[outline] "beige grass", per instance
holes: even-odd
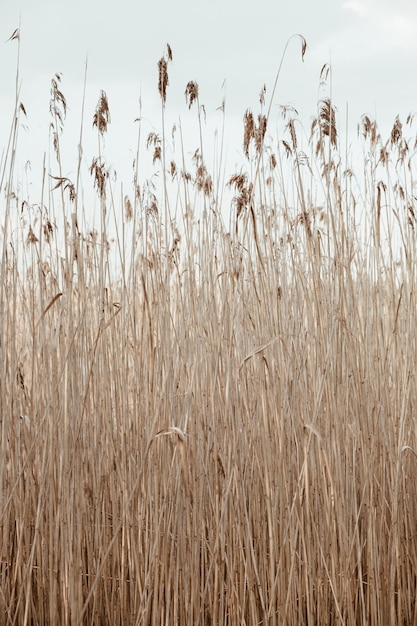
[[[106,217],[115,207],[101,153],[91,170],[101,204],[101,233],[84,232],[78,185],[64,178],[59,142],[65,116],[60,80],[55,77],[52,113],[57,169],[49,183],[69,225],[60,245],[53,205],[31,222],[25,235],[15,240],[12,226],[17,214],[13,162],[17,142],[19,102],[2,180],[5,191],[0,292],[0,403],[1,415],[0,494],[0,607],[2,624],[216,625],[295,624],[416,624],[417,441],[415,415],[417,405],[415,231],[412,153],[397,120],[388,142],[383,142],[373,121],[362,118],[358,142],[367,161],[357,178],[339,148],[335,109],[329,98],[320,103],[308,147],[301,151],[295,113],[284,109],[283,136],[276,142],[267,126],[270,112],[246,116],[242,170],[227,177],[235,197],[227,229],[218,172],[204,162],[203,123],[197,83],[186,85],[187,104],[196,108],[201,141],[193,162],[187,165],[183,138],[178,161],[170,160],[165,134],[149,139],[149,153],[138,140],[138,161],[150,157],[162,173],[163,188],[153,195],[137,172],[136,191],[116,211],[124,214],[116,238],[120,269],[118,278],[107,247]],[[158,68],[163,120],[167,104],[168,64],[173,58],[170,47]],[[94,116],[99,139],[107,129],[109,106],[104,91]],[[395,252],[395,238],[402,238],[400,254]],[[322,193],[321,206],[312,201]]]

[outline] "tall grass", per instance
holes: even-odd
[[[305,138],[295,111],[285,107],[277,140],[262,90],[259,115],[245,112],[242,169],[224,177],[233,203],[225,208],[221,155],[211,168],[205,159],[204,116],[195,81],[186,86],[186,105],[195,108],[199,132],[192,162],[188,164],[186,140],[181,134],[178,159],[171,158],[169,135],[164,123],[171,48],[158,62],[163,132],[139,137],[133,191],[117,202],[102,151],[111,111],[104,91],[93,117],[100,151],[89,168],[100,204],[101,232],[85,231],[80,183],[66,179],[59,146],[67,109],[59,77],[54,77],[51,91],[52,147],[56,157],[36,211],[19,197],[14,167],[20,117],[25,112],[17,93],[10,143],[1,173],[3,223],[0,286],[0,399],[1,421],[0,488],[0,607],[2,624],[240,624],[416,624],[417,440],[415,419],[417,399],[414,148],[398,118],[387,141],[382,140],[376,123],[364,115],[356,141],[362,161],[341,149],[336,112],[330,97],[320,101],[309,139]],[[149,157],[161,172],[162,187],[140,178],[140,162]],[[112,212],[118,228],[111,248],[107,223]]]

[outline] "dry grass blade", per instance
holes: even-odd
[[[278,338],[279,337],[273,337],[267,342],[255,348],[248,354],[245,357],[241,362],[238,368],[240,370],[246,362],[254,356],[262,352],[267,348],[273,344]]]
[[[174,426],[169,426],[171,427],[158,431],[155,436],[154,434],[154,439],[162,436],[167,436],[173,434],[177,436],[179,440],[179,441],[183,442],[185,441],[186,433],[182,431],[179,427]]]
[[[47,313],[55,303],[63,294],[60,291],[59,293],[54,296],[54,297],[45,309],[35,325],[35,329],[37,328],[44,318]]]
[[[10,36],[8,40],[6,40],[6,43],[13,40],[20,40],[20,29],[18,28],[16,29],[15,29],[11,36]]]

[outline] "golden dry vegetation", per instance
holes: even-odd
[[[259,113],[245,112],[242,168],[226,178],[233,199],[227,224],[220,173],[211,170],[204,157],[204,121],[197,82],[186,86],[186,105],[195,110],[201,138],[190,165],[168,156],[169,133],[164,130],[169,66],[173,56],[169,46],[158,64],[162,119],[162,134],[150,133],[136,161],[133,193],[116,202],[100,145],[110,121],[109,103],[103,91],[93,117],[100,153],[89,166],[101,211],[101,231],[84,231],[79,183],[64,177],[60,146],[67,106],[58,74],[51,85],[52,146],[56,169],[44,180],[45,195],[37,210],[25,206],[16,190],[14,164],[20,117],[26,113],[17,96],[10,143],[3,166],[0,289],[0,624],[217,625],[297,624],[320,625],[417,624],[417,433],[417,295],[415,269],[415,143],[404,135],[412,126],[397,119],[387,140],[382,139],[376,123],[364,115],[357,126],[363,161],[355,171],[340,148],[335,108],[329,97],[321,101],[303,152],[296,111],[282,108],[283,134],[276,139],[263,89]],[[120,220],[115,240],[119,270],[113,268],[106,220],[116,205]],[[158,190],[141,180],[138,163],[148,157],[161,174]],[[58,209],[66,226],[60,234],[55,227]],[[23,213],[29,215],[25,228],[15,229]]]

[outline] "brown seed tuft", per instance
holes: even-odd
[[[63,188],[64,190],[69,192],[69,197],[71,202],[74,202],[76,197],[75,187],[73,183],[69,179],[65,177],[61,177],[51,176],[51,178],[57,181],[55,185],[52,189],[53,190],[60,188]]]
[[[128,196],[126,195],[124,198],[125,218],[128,222],[132,220],[133,214],[133,209],[132,205]]]
[[[90,175],[94,176],[94,185],[98,191],[100,196],[103,198],[105,197],[106,187],[106,181],[110,173],[106,169],[104,163],[98,158],[94,158],[89,169]]]
[[[158,62],[158,73],[159,71],[158,89],[164,106],[166,102],[166,90],[169,83],[167,66],[168,66],[166,59],[163,56]]]
[[[192,104],[196,100],[198,100],[199,90],[198,84],[194,81],[189,81],[186,87],[185,94],[186,101],[189,109],[191,109]]]
[[[335,118],[335,110],[332,104],[330,99],[326,98],[321,102],[319,114],[319,123],[322,136],[326,136],[329,138],[331,145],[335,148],[337,148],[337,132]]]
[[[52,223],[48,219],[44,225],[43,226],[43,232],[44,238],[47,243],[50,243],[50,241],[53,236],[53,227]]]
[[[402,124],[399,118],[399,116],[398,115],[395,119],[393,127],[391,133],[391,144],[393,145],[397,145],[401,139],[402,137]]]
[[[155,146],[161,143],[161,140],[158,134],[152,131],[152,132],[149,133],[147,139],[146,146],[148,149],[151,145]]]
[[[291,137],[292,145],[294,152],[297,148],[297,137],[294,124],[294,120],[292,119],[291,118],[287,124],[287,128],[289,131]]]
[[[255,131],[255,137],[254,137],[256,149],[258,154],[260,154],[262,150],[267,127],[267,116],[260,114],[258,116],[258,125]]]
[[[102,135],[107,131],[108,125],[110,122],[110,114],[108,100],[105,91],[101,90],[99,101],[97,105],[93,119],[93,127],[97,127],[98,131]]]
[[[377,125],[375,121],[371,121],[367,115],[363,115],[359,124],[358,125],[358,136],[361,132],[365,140],[370,139],[370,142],[373,147],[377,145],[378,142],[380,142],[380,136]]]
[[[56,73],[51,82],[51,88],[50,92],[51,96],[50,103],[50,113],[54,121],[51,125],[51,127],[53,138],[53,145],[57,158],[59,158],[59,140],[58,135],[63,129],[64,120],[66,116],[67,105],[66,100],[59,88],[60,83],[62,78],[62,74]]]
[[[38,242],[38,239],[34,233],[32,227],[30,227],[26,241],[27,245],[29,245],[34,244]]]
[[[244,138],[243,142],[244,150],[246,157],[249,158],[249,147],[251,139],[255,137],[255,132],[256,128],[252,112],[248,109],[244,116]]]
[[[227,186],[231,187],[234,186],[236,190],[241,191],[246,186],[247,180],[247,175],[242,173],[238,174],[232,175],[227,184]]]
[[[259,99],[261,106],[264,106],[265,102],[266,89],[266,85],[264,84],[260,92]]]
[[[161,149],[160,145],[156,145],[158,146],[155,146],[153,156],[153,163],[154,165],[157,160],[161,161]]]

